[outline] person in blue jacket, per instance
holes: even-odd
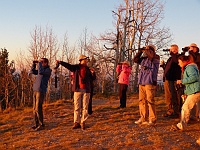
[[[42,108],[43,102],[45,98],[47,90],[48,84],[48,82],[50,78],[52,70],[51,70],[49,66],[49,62],[47,58],[42,58],[38,61],[33,61],[33,63],[31,71],[32,74],[36,75],[36,78],[33,85],[33,110],[35,122],[35,124],[32,128],[38,131],[39,130],[44,129],[43,114],[43,110]],[[38,69],[36,71],[36,65]]]
[[[181,119],[179,123],[175,126],[173,126],[175,129],[180,130],[184,130],[190,118],[190,114],[191,110],[195,105],[198,102],[200,102],[200,77],[198,67],[194,61],[193,57],[190,55],[188,56],[182,55],[178,57],[178,62],[181,68],[182,68],[183,76],[182,80],[179,81],[185,86],[184,94],[186,95],[186,98],[182,107],[181,114]]]

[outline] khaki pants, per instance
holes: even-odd
[[[192,95],[188,95],[188,97],[187,97],[185,102],[184,103],[182,107],[181,116],[181,120],[180,122],[184,128],[186,126],[190,118],[190,114],[191,110],[196,104],[196,103],[200,102],[200,91],[199,93],[193,94]]]
[[[89,103],[90,93],[82,92],[74,92],[74,123],[82,123],[86,121],[88,117],[88,105]]]
[[[156,114],[156,110],[154,97],[155,97],[156,86],[154,85],[139,85],[139,106],[140,116],[142,121],[146,121],[148,117],[149,119],[149,121],[154,122],[157,120]]]
[[[167,107],[167,113],[171,115],[172,114],[179,114],[179,103],[178,101],[177,92],[175,88],[176,82],[174,81],[165,80],[164,85],[165,98]]]

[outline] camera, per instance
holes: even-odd
[[[189,51],[190,47],[186,47],[182,48],[182,51],[185,52]]]
[[[166,52],[170,51],[170,49],[163,49],[164,52]]]
[[[33,63],[38,63],[38,61],[36,60],[34,60]]]

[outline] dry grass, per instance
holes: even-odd
[[[93,102],[93,107],[94,113],[89,118],[86,123],[86,130],[76,129],[78,130],[72,130],[73,120],[73,103],[67,100],[60,100],[54,103],[44,105],[44,114],[45,130],[37,131],[33,131],[31,127],[33,123],[32,109],[28,108],[0,114],[0,149],[42,149],[46,150],[53,149],[57,150],[72,149],[122,149],[151,149],[166,150],[170,149],[174,150],[185,149],[200,149],[196,142],[200,135],[200,122],[190,122],[187,129],[183,132],[170,131],[171,126],[179,121],[179,119],[171,119],[163,118],[162,115],[165,111],[165,106],[163,97],[156,97],[157,105],[157,110],[158,120],[156,126],[150,126],[141,125],[139,126],[134,124],[134,121],[138,119],[139,115],[138,106],[137,95],[128,96],[127,108],[123,109],[117,109],[119,102],[117,96],[114,96],[106,98],[95,98]]]

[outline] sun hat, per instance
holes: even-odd
[[[80,61],[90,58],[84,55],[80,55],[79,57],[79,61]]]
[[[191,43],[189,47],[197,47],[198,48],[197,44],[193,43]]]

